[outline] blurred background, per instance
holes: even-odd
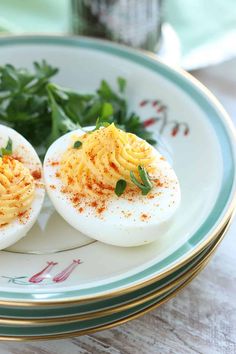
[[[106,38],[135,47],[139,47],[156,52],[168,62],[179,65],[188,70],[196,69],[223,62],[236,56],[236,0],[230,0],[105,0],[0,0],[0,34],[33,32],[38,33],[73,33]]]

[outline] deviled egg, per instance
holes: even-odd
[[[162,235],[171,224],[170,220],[180,204],[180,187],[175,172],[163,156],[153,147],[133,134],[124,132],[113,124],[91,131],[76,130],[63,136],[53,143],[47,152],[44,163],[44,174],[47,191],[58,213],[71,225],[84,234],[102,242],[119,246],[137,246],[152,242]]]
[[[6,126],[0,125],[0,249],[3,249],[13,244],[26,235],[35,222],[40,211],[43,203],[45,192],[42,177],[42,166],[38,156],[34,149],[29,142],[14,130]]]

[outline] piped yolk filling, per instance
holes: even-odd
[[[34,179],[31,174],[28,168],[24,166],[24,164],[10,156],[5,156],[0,159],[0,226],[2,226],[11,223],[15,219],[22,216],[26,211],[30,209],[34,197],[35,191],[35,186]]]
[[[138,188],[134,185],[130,179],[130,173],[132,170],[138,180],[140,178],[137,171],[139,165],[143,166],[149,174],[154,174],[156,167],[156,157],[151,146],[145,141],[130,133],[127,133],[119,129],[113,124],[105,128],[101,128],[91,133],[87,133],[77,138],[82,144],[78,150],[72,146],[64,153],[60,162],[60,177],[65,187],[65,191],[71,193],[94,197],[108,196],[109,194],[114,193],[114,189],[118,180],[123,179],[127,182],[127,190],[131,190],[139,192]]]

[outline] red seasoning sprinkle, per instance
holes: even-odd
[[[157,187],[163,187],[163,183],[160,182],[160,180],[155,180],[155,183]]]
[[[94,185],[96,183],[97,186],[101,189],[106,189],[112,191],[115,189],[111,187],[111,186],[103,184],[102,182],[98,182],[94,181]]]
[[[41,178],[42,176],[41,171],[40,170],[36,170],[32,172],[31,175],[32,175],[35,180],[36,178],[36,180]]]
[[[104,196],[105,194],[101,191],[96,191],[96,193],[100,196]]]
[[[80,198],[78,196],[74,196],[72,201],[73,201],[74,204],[77,204],[79,202]]]
[[[92,185],[89,183],[87,183],[87,188],[90,190],[92,190]]]
[[[117,172],[119,172],[119,170],[117,166],[112,162],[109,163],[109,164],[111,168]]]
[[[56,186],[54,185],[50,185],[50,188],[55,190],[56,188]]]
[[[26,210],[26,211],[19,213],[18,214],[19,221],[21,224],[25,224],[29,218],[30,217],[29,210]]]
[[[54,161],[50,162],[51,167],[52,166],[56,166],[59,165],[59,162],[57,161]]]
[[[90,153],[89,152],[89,157],[90,161],[94,164],[95,160],[95,155],[94,155]]]
[[[62,193],[67,193],[67,188],[66,187],[62,187],[61,190]]]
[[[105,207],[100,207],[102,208],[98,208],[97,211],[100,215],[104,210],[105,212]]]
[[[68,176],[68,184],[70,185],[74,183],[74,181],[72,177],[70,176]]]
[[[23,211],[25,212],[18,213],[18,217],[20,218],[24,216],[25,215],[27,211]]]
[[[150,218],[150,216],[144,213],[142,213],[140,217],[141,221],[145,221]]]

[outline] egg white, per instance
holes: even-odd
[[[58,164],[52,164],[53,160],[59,162],[63,154],[72,144],[72,136],[81,136],[85,132],[79,129],[61,137],[51,145],[46,155],[44,162],[44,175],[47,192],[58,213],[73,227],[88,236],[102,242],[123,247],[143,245],[154,241],[159,237],[164,234],[171,224],[171,219],[180,204],[180,188],[178,180],[174,171],[166,160],[159,159],[158,163],[158,167],[170,182],[169,188],[159,187],[153,187],[152,193],[157,188],[160,195],[152,199],[148,199],[147,196],[138,195],[133,202],[121,197],[117,197],[114,192],[114,197],[109,201],[108,206],[101,216],[97,215],[91,207],[87,206],[81,214],[73,205],[66,194],[61,192],[62,183],[56,174],[59,169]],[[144,221],[139,218],[142,214],[147,214],[148,218]],[[160,153],[153,148],[158,158],[161,157]]]
[[[42,207],[45,194],[45,187],[44,189],[42,178],[37,180],[35,190],[35,194],[29,213],[28,217],[22,222],[17,218],[5,226],[0,226],[0,249],[4,249],[10,246],[18,241],[26,235],[36,221]],[[23,159],[23,164],[31,170],[29,171],[36,171],[40,170],[42,173],[42,165],[40,160],[36,152],[30,143],[22,136],[14,130],[6,126],[0,125],[0,148],[6,145],[9,137],[11,138],[13,143],[13,154]]]

